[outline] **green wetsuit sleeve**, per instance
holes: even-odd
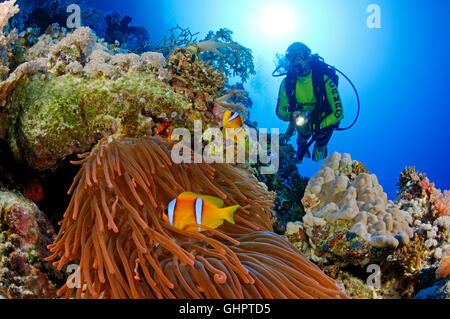
[[[331,109],[331,113],[322,121],[322,128],[330,126],[335,124],[343,119],[344,117],[342,102],[336,85],[328,76],[324,76],[325,85],[327,94],[328,101],[330,105]]]
[[[290,121],[290,114],[288,111],[288,103],[289,103],[287,95],[285,89],[285,80],[284,78],[280,86],[277,104],[276,110],[276,114],[281,120],[286,121]]]

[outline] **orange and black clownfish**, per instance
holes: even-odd
[[[238,143],[244,147],[245,145],[245,132],[244,121],[242,115],[238,113],[233,111],[228,110],[224,112],[223,121],[223,134],[226,139],[230,138],[234,140],[234,142]]]
[[[174,199],[168,204],[167,214],[163,214],[163,219],[171,225],[179,229],[183,229],[190,224],[194,224],[203,225],[214,229],[222,225],[225,220],[233,224],[235,223],[234,218],[234,212],[241,206],[237,205],[227,207],[223,207],[225,203],[221,199],[213,196],[203,195],[190,192],[183,192]],[[199,226],[197,227],[188,227],[190,231],[197,231],[199,232],[207,230]]]

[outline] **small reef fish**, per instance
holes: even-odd
[[[213,196],[203,195],[190,192],[183,192],[170,202],[167,210],[167,214],[163,214],[163,219],[178,229],[183,229],[190,224],[197,224],[206,226],[214,229],[222,225],[225,220],[233,224],[235,223],[234,218],[234,212],[241,206],[237,205],[227,207],[223,207],[225,203],[221,199]],[[200,227],[194,229],[202,232],[203,231],[208,230]]]
[[[223,119],[223,134],[226,139],[231,138],[237,143],[239,143],[243,147],[245,147],[245,132],[244,121],[242,115],[238,113],[233,111],[228,110],[224,112]]]
[[[165,121],[157,127],[155,129],[155,134],[159,135],[170,140],[172,139],[171,134],[174,128],[172,125],[172,121]]]
[[[36,203],[38,203],[43,200],[45,196],[43,188],[37,178],[34,178],[30,181],[24,186],[23,193],[26,197],[30,199]]]

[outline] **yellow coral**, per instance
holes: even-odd
[[[411,243],[401,249],[401,253],[399,257],[399,262],[403,267],[406,273],[411,274],[415,274],[419,272],[422,268],[422,259],[426,250],[424,243],[424,238],[418,236],[416,232],[413,239],[409,242]]]
[[[352,164],[352,172],[357,175],[361,173],[365,173],[370,174],[370,173],[364,165],[360,162],[355,160]]]

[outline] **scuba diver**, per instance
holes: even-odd
[[[273,76],[286,75],[280,86],[276,110],[276,114],[281,120],[290,122],[286,135],[289,140],[296,130],[298,134],[297,141],[297,158],[301,163],[304,157],[311,158],[309,148],[315,141],[312,157],[313,162],[327,158],[327,145],[333,133],[339,126],[344,116],[342,102],[337,88],[339,79],[334,68],[325,63],[318,55],[312,55],[310,49],[304,44],[300,42],[295,42],[288,47],[285,57],[287,64],[284,66],[286,73]],[[281,67],[279,66],[274,73]]]

